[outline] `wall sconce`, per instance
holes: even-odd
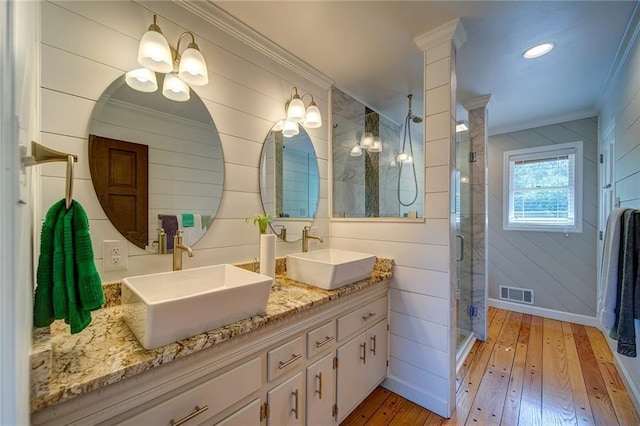
[[[196,86],[206,85],[208,81],[208,72],[205,60],[199,49],[192,32],[186,31],[179,36],[175,50],[170,46],[157,23],[157,15],[154,14],[152,23],[140,41],[138,53],[138,62],[144,67],[127,73],[125,79],[126,83],[135,90],[146,92],[154,92],[158,87],[155,72],[166,74],[164,80],[162,92],[166,98],[176,101],[186,101],[190,98],[189,85]],[[180,44],[184,36],[190,36],[191,40],[184,52],[180,54]]]
[[[318,128],[322,126],[322,120],[320,111],[311,94],[306,93],[301,96],[299,95],[297,87],[292,88],[292,98],[285,103],[286,118],[285,127],[286,129],[286,122],[299,123],[308,128]],[[306,95],[312,98],[306,109],[302,100]]]

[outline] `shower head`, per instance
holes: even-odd
[[[408,97],[407,95],[409,104],[408,110],[407,119],[411,119],[415,124],[420,123],[424,120],[420,117],[416,116],[412,113],[412,100],[413,94],[409,94]]]

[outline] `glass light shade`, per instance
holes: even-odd
[[[280,120],[273,126],[272,131],[276,132],[278,131],[282,131],[284,128],[284,124],[285,120]]]
[[[349,155],[352,157],[357,157],[362,155],[362,149],[359,145],[355,145],[351,150]]]
[[[413,162],[413,157],[411,155],[407,155],[406,159],[404,160],[404,164],[405,163],[409,164]]]
[[[127,85],[137,91],[150,93],[156,91],[158,87],[157,81],[155,73],[147,68],[143,67],[127,72],[125,76],[125,81]]]
[[[378,153],[382,151],[382,144],[379,138],[380,137],[375,137],[373,142],[371,146],[368,149],[369,152]]]
[[[283,132],[283,136],[286,137],[291,137],[296,135],[300,132],[299,131],[298,123],[286,120],[284,122]]]
[[[191,85],[196,86],[206,85],[208,82],[208,72],[205,60],[200,51],[193,47],[190,47],[185,50],[180,58],[178,75],[182,80]]]
[[[306,110],[305,119],[303,125],[308,128],[318,128],[322,126],[322,120],[321,115],[319,109],[315,103],[316,102],[312,102]]]
[[[190,90],[188,85],[183,81],[174,73],[170,73],[165,75],[162,92],[165,97],[171,100],[176,101],[183,102],[189,100],[190,96]]]
[[[287,120],[291,122],[298,123],[302,123],[305,119],[305,109],[304,105],[302,101],[298,95],[294,95],[294,98],[290,102],[287,111]]]
[[[170,73],[173,69],[173,60],[170,48],[168,43],[164,36],[161,33],[154,30],[148,30],[143,36],[139,44],[138,57],[138,62],[143,66],[153,71],[163,73]]]
[[[372,133],[370,132],[365,132],[361,139],[360,145],[363,147],[368,147],[372,145],[374,141],[374,138]]]
[[[404,152],[400,152],[396,157],[397,162],[401,163],[406,161],[409,156],[405,153]]]
[[[392,159],[389,164],[390,169],[391,168],[395,168],[397,165],[396,160],[394,159]]]

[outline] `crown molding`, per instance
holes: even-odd
[[[492,95],[488,94],[467,100],[462,102],[463,107],[468,111],[479,108],[483,107],[487,107],[487,106],[490,101]]]
[[[332,79],[262,35],[255,30],[210,1],[188,0],[172,0],[175,4],[206,20],[217,28],[238,39],[278,63],[286,67],[327,91],[334,83]]]
[[[598,112],[593,108],[589,108],[584,110],[572,112],[567,114],[557,115],[537,120],[529,121],[507,126],[497,127],[492,127],[489,119],[489,136],[491,136],[525,130],[552,125],[559,124],[571,121],[589,118],[598,116]]]
[[[633,11],[617,50],[615,57],[609,69],[602,89],[600,98],[598,102],[600,108],[617,83],[624,68],[640,35],[640,2],[637,2]]]
[[[426,33],[414,38],[414,42],[423,52],[439,44],[448,40],[452,40],[457,50],[460,49],[466,41],[466,33],[459,18],[458,18],[442,25]]]

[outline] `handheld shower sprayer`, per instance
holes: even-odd
[[[404,122],[404,133],[402,149],[397,157],[398,166],[397,196],[399,204],[406,207],[412,205],[416,202],[418,195],[418,185],[415,165],[415,161],[413,161],[413,148],[411,134],[411,123],[421,123],[423,120],[419,117],[412,114],[412,100],[413,94],[408,94],[408,112]],[[401,198],[401,183],[402,173],[405,163],[410,163],[412,168],[414,185],[414,195],[411,201],[407,203],[403,202]],[[406,151],[407,140],[409,147],[409,152]]]

